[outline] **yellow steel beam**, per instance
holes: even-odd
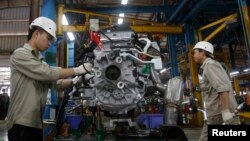
[[[212,39],[220,32],[225,29],[226,25],[226,22],[231,21],[237,18],[237,14],[232,14],[226,17],[211,23],[206,25],[202,27],[198,30],[198,36],[199,40],[203,40],[208,41]],[[216,25],[219,25],[217,24],[221,24],[218,28],[211,33],[208,37],[204,38],[202,36],[202,30],[204,30]]]
[[[239,114],[240,118],[246,118],[250,119],[250,112],[240,112]]]
[[[215,30],[207,37],[203,40],[206,41],[210,41],[212,39],[219,33],[223,30],[225,29],[226,25],[224,22],[222,25],[221,25]]]
[[[188,57],[189,57],[190,66],[191,80],[192,78],[193,87],[199,87],[198,72],[198,68],[196,63],[193,58],[193,47],[192,45],[188,45],[189,49]],[[198,100],[198,105],[197,103],[198,108],[203,108],[202,100],[200,92],[195,90],[194,94],[195,96]],[[203,122],[203,113],[199,112],[197,114],[197,124],[198,126],[202,126]]]
[[[140,33],[172,33],[170,34],[182,33],[183,29],[181,27],[169,26],[147,26],[143,25],[137,26],[134,25],[130,26],[135,32]],[[75,26],[69,25],[63,25],[63,29],[64,33],[65,31],[69,32],[84,31],[87,29],[87,26],[83,25],[73,25]],[[100,26],[100,30],[101,29],[108,27],[108,25],[106,26]]]
[[[118,16],[105,14],[97,13],[89,11],[84,10],[70,9],[65,8],[64,10],[63,8],[63,13],[67,13],[68,12],[81,14],[86,15],[86,14],[89,15],[100,17],[106,17],[107,19],[111,18],[113,19],[117,19],[121,17]],[[164,23],[159,23],[151,21],[143,20],[133,18],[129,18],[125,17],[123,18],[125,19],[132,22],[141,23],[149,23],[155,25],[164,25]]]
[[[226,17],[211,23],[200,28],[201,31],[209,28],[218,24],[223,23],[223,22],[232,20],[236,18],[237,18],[237,14],[234,14],[230,15]]]
[[[61,4],[59,5],[58,6],[58,10],[57,23],[58,23],[57,26],[57,33],[58,35],[62,35],[63,34],[62,19],[64,6],[65,5]]]
[[[109,25],[105,26],[100,26],[100,28],[103,28],[111,25],[113,20],[116,19],[121,18],[118,16],[110,15],[97,13],[89,11],[84,10],[70,9],[64,8],[64,4],[63,6],[62,4],[58,6],[58,34],[61,35],[62,35],[63,32],[68,32],[83,31],[87,30],[88,25],[62,25],[62,17],[63,13],[71,12],[72,13],[77,13],[85,15],[86,19],[86,22],[88,22],[90,16],[101,17],[107,18]],[[135,32],[152,33],[164,33],[179,34],[183,32],[183,30],[182,26],[170,25],[168,25],[164,23],[159,23],[151,21],[143,20],[132,18],[128,18],[124,17],[123,19],[130,21],[133,24],[130,26]]]
[[[197,31],[198,37],[198,41],[201,41],[202,39],[202,34],[201,30],[199,30]]]
[[[237,77],[235,77],[233,78],[234,82],[234,89],[237,95],[238,94],[240,93],[240,88],[239,81]]]
[[[169,33],[174,34],[179,33],[179,34],[183,32],[183,28],[179,26],[173,26],[167,25],[163,26],[165,25],[159,26],[155,26],[139,25],[134,25],[130,26],[134,31],[140,33],[138,32],[149,33]]]
[[[246,5],[241,7],[242,14],[242,18],[244,25],[243,23],[243,28],[245,31],[244,30],[245,36],[245,41],[247,45],[248,48],[250,48],[250,17],[249,19],[250,15],[250,7]]]
[[[75,26],[71,25],[63,25],[62,28],[63,26],[63,31],[66,32],[76,32],[79,31],[77,32],[82,31],[86,31],[88,27],[84,25],[73,25]]]

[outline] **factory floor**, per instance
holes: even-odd
[[[106,140],[107,141],[111,141],[115,140],[124,141],[164,141],[164,139],[160,138],[155,138],[151,137],[151,138],[129,137],[125,137],[127,138],[121,137],[112,137]],[[184,132],[188,140],[189,141],[198,141],[199,136],[201,131],[201,128],[193,128],[183,127]],[[0,121],[0,141],[8,141],[7,136],[7,132],[5,124],[5,121],[1,120]],[[92,137],[83,139],[85,141],[94,141],[96,140]],[[71,139],[57,139],[59,140],[54,140],[57,141],[74,141]]]

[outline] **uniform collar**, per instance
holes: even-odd
[[[204,65],[209,61],[213,59],[209,58],[206,58],[201,67],[202,69],[206,66]]]
[[[39,60],[43,60],[44,58],[40,52],[41,51],[37,51],[32,48],[27,42],[24,46],[24,48],[30,51],[35,57],[39,58]]]

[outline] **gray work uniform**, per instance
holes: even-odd
[[[60,67],[51,67],[46,63],[43,60],[42,56],[40,52],[34,50],[29,44],[25,44],[22,48],[19,48],[14,51],[10,58],[11,78],[11,89],[9,110],[7,116],[7,129],[9,130],[14,124],[18,124],[29,127],[42,129],[42,117],[43,112],[46,102],[46,98],[48,93],[48,89],[52,87],[55,82],[59,79],[60,71]]]
[[[232,114],[237,107],[237,103],[233,93],[233,90],[231,82],[229,77],[225,70],[221,65],[220,63],[210,58],[207,58],[203,63],[200,69],[204,70],[203,71],[202,75],[202,79],[200,80],[200,84],[202,96],[204,104],[204,109],[206,113],[207,117],[207,123],[204,124],[203,129],[201,136],[200,141],[203,141],[207,140],[207,124],[223,124],[223,121],[221,111],[221,104],[219,96],[220,91],[221,92],[229,92],[229,109]],[[238,124],[238,120],[236,117],[231,124]]]

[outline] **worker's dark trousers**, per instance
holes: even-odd
[[[11,141],[43,141],[43,130],[41,129],[33,128],[29,127],[16,124],[14,124],[12,128],[8,131],[8,140]]]

